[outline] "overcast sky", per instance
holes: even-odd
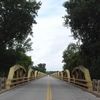
[[[62,57],[63,51],[67,48],[68,44],[73,42],[74,41],[71,35],[70,29],[67,28],[63,26],[63,22],[64,22],[62,17],[65,15],[65,10],[63,6],[62,6],[65,1],[66,0],[41,0],[42,4],[41,8],[38,13],[37,22],[37,26],[36,24],[33,28],[34,36],[32,39],[33,43],[32,47],[34,50],[28,53],[28,54],[32,56],[32,60],[33,60],[35,65],[39,63],[46,63],[46,67],[48,71],[54,70],[62,70],[62,65],[63,67],[62,61]]]

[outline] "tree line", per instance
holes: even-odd
[[[63,53],[63,61],[64,65],[63,68],[66,69],[72,70],[75,67],[81,65],[83,65],[89,69],[91,74],[92,78],[99,79],[100,79],[100,1],[98,0],[68,0],[70,1],[66,1],[63,5],[66,11],[66,15],[64,17],[64,23],[65,27],[71,27],[72,36],[79,42],[75,43],[71,43]]]
[[[28,66],[33,66],[33,62],[31,58],[31,56],[27,56],[26,53],[28,51],[32,50],[31,45],[32,45],[31,38],[28,37],[32,37],[33,34],[32,29],[33,24],[36,24],[36,19],[39,8],[40,10],[41,3],[34,0],[33,1],[27,0],[0,0],[0,76],[6,76],[8,71],[10,67],[16,64],[19,64],[23,66],[27,69],[30,67]]]
[[[45,73],[46,73],[46,64],[45,63],[41,63],[36,66],[31,67],[35,70]]]

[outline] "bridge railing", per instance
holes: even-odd
[[[88,84],[90,82],[82,79],[79,79],[71,78],[63,77],[63,80],[74,84],[84,88],[88,89]]]
[[[52,76],[60,79],[73,84],[77,85],[79,87],[86,89],[95,94],[96,94],[100,95],[100,80],[93,79],[95,80],[91,81],[87,81],[83,79],[78,79],[65,77],[61,78],[61,77],[56,75],[55,73],[53,76],[52,74]],[[92,85],[87,85],[90,83],[92,83]]]
[[[100,80],[93,79],[93,90],[98,93],[100,93]]]
[[[6,84],[5,85],[6,81],[6,78],[5,77],[1,77],[0,80],[0,90],[4,89]]]
[[[55,72],[52,76],[60,79],[65,81],[76,85],[83,88],[87,89],[91,91],[92,89],[92,85],[89,85],[93,82],[92,81],[88,81],[83,79],[78,79],[70,77],[70,78],[64,76],[62,77],[58,75],[57,75]]]
[[[16,87],[17,86],[25,83],[31,81],[45,76],[45,74],[41,73],[39,73],[41,74],[35,77],[36,76],[29,77],[31,78],[25,77],[16,78],[10,79],[4,78],[0,78],[0,92],[3,91],[7,90],[13,87]]]
[[[28,81],[28,78],[27,77],[23,77],[21,78],[15,78],[12,80],[8,79],[10,80],[6,80],[8,81],[8,85],[7,83],[6,86],[9,85],[7,86],[11,85],[9,86],[14,86],[24,83]],[[11,83],[10,84],[10,82],[11,82]]]
[[[36,78],[32,77],[30,78],[24,77],[20,78],[15,78],[12,80],[9,79],[8,81],[7,78],[0,78],[0,91],[4,90],[5,89],[7,88],[5,87],[11,87],[24,83],[32,80]]]
[[[6,89],[10,89],[11,87],[15,87],[16,86],[27,82],[33,79],[31,77],[31,79],[27,77],[21,77],[19,78],[7,79],[5,85],[6,83],[5,88]]]
[[[34,75],[33,77],[28,78],[28,81],[34,80],[35,79]]]
[[[10,89],[12,87],[25,83],[33,80],[36,79],[43,77],[43,75],[37,75],[39,76],[35,77],[34,76],[29,78],[27,77],[14,78],[12,80],[8,79],[6,81],[6,89]]]

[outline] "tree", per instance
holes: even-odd
[[[28,56],[23,52],[19,50],[17,50],[17,51],[13,49],[8,49],[10,50],[7,50],[3,53],[0,54],[2,57],[1,59],[0,57],[0,75],[2,76],[3,75],[7,76],[9,71],[9,68],[16,64],[21,64],[19,65],[23,66],[27,71],[29,67],[33,65],[33,62],[30,56]]]
[[[73,69],[74,68],[80,64],[80,59],[79,52],[80,54],[79,49],[79,48],[76,44],[72,43],[70,44],[69,44],[67,48],[63,53],[63,62],[64,64],[63,69],[66,70],[64,69],[69,69],[71,72]]]
[[[6,75],[10,67],[16,64],[20,64],[24,66],[27,70],[29,65],[30,66],[32,63],[31,57],[30,57],[26,55],[26,52],[32,50],[31,46],[32,44],[31,39],[27,36],[31,35],[32,37],[32,25],[37,23],[36,22],[35,18],[37,15],[37,13],[40,8],[41,2],[36,2],[35,0],[30,2],[30,0],[0,0],[0,67],[1,73],[6,73]]]
[[[65,22],[65,26],[67,25],[71,27],[72,34],[75,39],[81,40],[82,44],[80,48],[81,50],[81,56],[83,60],[83,64],[89,68],[92,76],[94,78],[100,78],[100,73],[99,75],[100,69],[100,62],[99,64],[100,60],[100,22],[99,18],[100,14],[100,1],[98,0],[69,0],[71,1],[66,1],[64,4],[64,6],[66,10],[67,13],[64,18]]]
[[[46,73],[46,64],[45,63],[42,63],[38,64],[38,65],[33,67],[33,69],[38,70],[38,71]]]
[[[31,58],[31,56],[28,56],[22,52],[18,52],[17,50],[16,55],[16,64],[20,64],[22,66],[28,71],[29,68],[33,66],[33,62]]]
[[[27,37],[29,34],[32,35],[32,25],[33,23],[36,24],[35,17],[37,16],[37,12],[39,9],[41,4],[39,1],[38,4],[35,0],[32,2],[30,2],[26,0],[0,0],[0,47],[4,46],[9,47],[13,46],[14,42],[17,41],[18,43],[22,43]]]

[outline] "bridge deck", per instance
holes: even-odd
[[[50,77],[46,77],[39,79],[35,81],[33,81],[27,84],[28,85],[21,86],[12,90],[9,91],[2,94],[0,94],[0,100],[100,100],[100,98],[98,98],[95,96],[82,90],[67,83],[57,79]]]

